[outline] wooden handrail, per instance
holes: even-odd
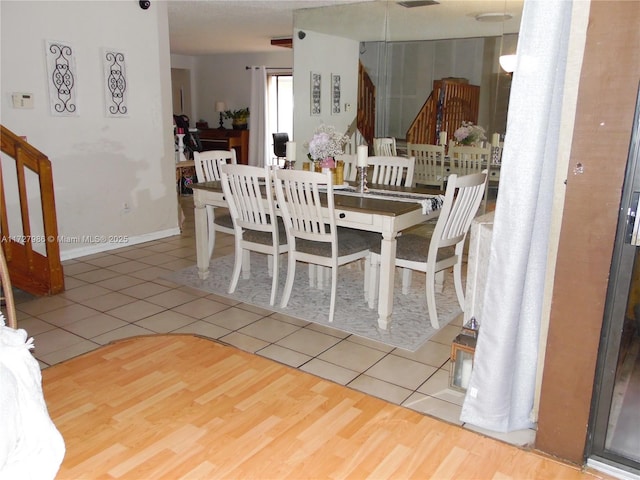
[[[407,143],[424,144],[434,144],[437,108],[437,103],[434,97],[434,92],[432,92],[425,102],[407,131],[406,138]]]
[[[61,265],[51,163],[44,154],[0,124],[0,142],[2,152],[15,161],[16,181],[20,211],[21,231],[10,232],[9,227],[5,182],[10,180],[3,176],[0,164],[0,205],[2,209],[0,217],[0,242],[3,248],[12,283],[15,287],[36,295],[51,295],[64,291],[64,277]],[[33,220],[30,215],[25,170],[33,171],[38,177],[42,217],[43,235],[33,236],[31,225]],[[43,255],[33,249],[33,243],[44,243],[46,255]]]
[[[17,318],[16,313],[13,293],[7,264],[3,253],[3,249],[0,247],[0,284],[1,294],[0,299],[5,303],[7,315],[7,320],[6,325],[15,329],[17,328]]]
[[[373,139],[375,135],[376,93],[376,88],[368,74],[362,62],[359,62],[358,89],[357,122],[357,127],[361,134],[369,145],[373,144]]]

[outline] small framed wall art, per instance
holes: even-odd
[[[53,41],[46,41],[45,44],[49,91],[50,111],[52,115],[59,116],[78,116],[76,99],[77,91],[77,75],[75,61],[74,50],[71,45],[65,42]]]
[[[115,118],[128,116],[128,88],[126,72],[125,53],[111,49],[104,49],[102,55],[105,86],[105,114],[109,117]]]
[[[341,76],[338,74],[331,74],[331,89],[332,101],[331,114],[339,114],[341,111]]]
[[[321,114],[321,74],[317,72],[311,72],[310,91],[310,114],[316,116]]]

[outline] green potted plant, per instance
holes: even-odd
[[[232,119],[232,125],[233,129],[247,129],[247,126],[249,114],[249,107],[237,110],[226,110],[224,113],[225,118]]]

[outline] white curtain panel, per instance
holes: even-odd
[[[460,417],[461,421],[494,431],[505,432],[534,427],[533,413],[537,358],[552,205],[564,81],[571,20],[572,1],[549,1],[525,0],[517,52],[517,65],[513,77],[501,171],[500,188],[497,202],[484,302],[479,320],[480,329],[473,370]]]
[[[257,166],[261,167],[265,165],[266,157],[268,151],[267,144],[267,79],[265,66],[251,67],[251,96],[249,124],[250,131],[249,144],[249,165]]]

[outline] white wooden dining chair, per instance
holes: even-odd
[[[474,173],[478,173],[489,167],[491,159],[491,147],[486,148],[460,145],[452,145],[449,149],[450,166],[451,172],[460,175],[466,175]]]
[[[395,137],[379,137],[373,139],[373,152],[375,156],[397,156],[397,146]]]
[[[365,237],[360,235],[356,230],[339,228],[336,225],[332,178],[330,174],[297,170],[276,170],[274,179],[277,203],[284,218],[288,246],[288,265],[287,276],[280,306],[284,309],[288,304],[294,283],[296,264],[299,261],[331,268],[331,297],[328,321],[333,322],[335,309],[337,285],[338,267],[345,264],[364,258],[368,260],[369,252],[369,244]],[[326,208],[321,203],[321,193],[326,190]]]
[[[241,271],[244,279],[250,279],[250,251],[257,252],[268,255],[269,274],[272,278],[270,305],[274,305],[278,286],[279,260],[280,254],[287,251],[286,235],[283,223],[276,214],[272,188],[265,188],[271,181],[271,170],[268,166],[264,168],[252,166],[226,164],[220,166],[221,180],[222,186],[233,223],[235,235],[235,247],[234,266],[228,293],[234,293],[238,284]],[[263,199],[262,189],[266,191],[266,203]]]
[[[449,175],[444,201],[436,224],[423,235],[412,233],[403,234],[397,238],[395,266],[403,267],[403,295],[408,293],[412,269],[426,274],[426,292],[428,312],[431,324],[435,329],[440,328],[435,301],[436,283],[441,283],[445,269],[453,267],[454,285],[459,306],[464,312],[464,292],[462,284],[462,263],[465,240],[473,219],[477,212],[485,191],[487,179],[487,171],[465,176]],[[380,254],[380,247],[371,247],[371,269],[369,273],[369,307],[374,308],[376,300]]]
[[[335,158],[336,161],[341,160],[344,162],[344,181],[356,181],[357,173],[357,154],[342,154],[340,155],[336,155]]]
[[[237,164],[236,153],[233,148],[229,150],[212,150],[200,152],[194,152],[194,161],[198,183],[210,181],[220,181],[221,177],[220,172],[220,165],[229,163],[232,164]],[[208,248],[209,256],[211,256],[215,246],[215,235],[216,231],[232,235],[234,234],[233,223],[230,214],[226,213],[221,215],[215,215],[215,206],[207,205],[206,208],[207,213],[208,235]]]
[[[411,143],[407,143],[407,155],[415,158],[414,181],[415,185],[435,186],[442,190],[446,179],[445,172],[445,149],[444,145],[421,144]]]
[[[395,186],[403,186],[410,187],[414,185],[415,157],[385,156],[372,156],[367,159],[368,166],[373,167],[370,178],[367,183]]]

